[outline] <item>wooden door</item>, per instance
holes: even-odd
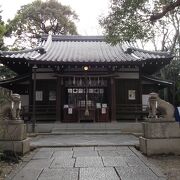
[[[131,108],[133,109],[135,106],[141,103],[141,89],[140,82],[139,80],[131,79],[118,79],[115,81],[116,97],[116,115],[117,119],[125,119],[125,116],[123,115],[127,115],[131,114]],[[131,116],[126,116],[129,117]]]
[[[139,80],[120,79],[118,79],[118,81],[117,79],[115,83],[116,85],[116,104],[139,104],[140,102],[140,85]]]

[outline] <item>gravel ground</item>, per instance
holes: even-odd
[[[180,180],[180,156],[173,156],[167,155],[169,156],[165,155],[167,156],[163,155],[165,156],[153,156],[147,159],[149,160],[149,161],[161,169],[164,174],[168,177],[168,180]]]
[[[9,163],[2,161],[0,161],[0,180],[4,180],[8,174],[10,174],[13,170],[14,169],[16,168],[18,164],[13,163]]]

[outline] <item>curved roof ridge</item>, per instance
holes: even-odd
[[[40,54],[44,54],[46,52],[43,46],[41,46],[34,48],[30,49],[15,51],[0,51],[0,56],[3,55],[5,56],[6,55],[20,54],[27,53],[35,51],[39,52]]]
[[[130,46],[126,49],[129,49],[133,51],[133,50],[136,51],[147,53],[154,54],[155,53],[161,55],[168,55],[166,54],[170,55],[170,53],[169,52],[161,51],[154,51],[148,50],[137,48]]]
[[[105,41],[105,37],[103,36],[92,36],[76,35],[52,35],[52,41],[81,41],[79,42],[84,41],[95,41],[93,42],[101,41]],[[48,35],[46,34],[44,35],[42,35],[41,40],[44,41],[45,39],[45,42],[48,38]]]
[[[47,51],[48,51],[51,46],[52,42],[52,35],[48,35],[47,39],[45,43],[42,47]]]
[[[121,44],[122,48],[124,52],[130,54],[134,52],[132,51],[137,51],[145,53],[154,54],[155,53],[161,55],[171,55],[169,52],[157,50],[157,51],[150,50],[140,49],[142,48],[137,48],[128,43],[125,42]]]

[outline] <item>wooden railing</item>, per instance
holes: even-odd
[[[127,119],[131,120],[130,119],[141,120],[145,118],[146,116],[147,118],[148,112],[148,106],[146,105],[147,106],[140,104],[117,104],[116,107],[116,111],[117,119]]]
[[[143,119],[148,116],[148,107],[141,104],[117,104],[116,107],[116,114],[117,120],[137,120],[135,121]],[[51,120],[55,120],[56,116],[56,106],[54,105],[36,105],[35,112],[35,116],[37,121],[42,121],[42,120],[46,121]],[[31,121],[33,116],[33,109],[32,105],[28,106],[23,106],[22,109],[21,115],[24,120],[26,120]]]
[[[56,106],[54,105],[36,105],[35,108],[35,114],[36,120],[55,120],[56,114]],[[21,111],[22,117],[25,120],[30,120],[28,121],[32,120],[33,114],[33,106],[31,105],[29,106],[23,106],[22,109],[22,113]]]

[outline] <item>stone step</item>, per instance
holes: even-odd
[[[50,133],[55,134],[121,134],[123,133],[119,130],[115,129],[116,130],[110,129],[112,130],[104,129],[52,129],[52,132]]]
[[[123,132],[121,130],[115,129],[109,129],[111,130],[107,129],[59,129],[55,128],[57,129],[53,129],[51,133],[53,136],[53,134],[56,135],[78,135],[82,134],[87,135],[112,135],[119,134],[117,135],[126,134],[133,134],[137,136],[143,135],[141,133],[137,133]]]
[[[91,135],[84,134],[80,134],[66,135],[68,134],[60,135],[54,134],[50,133],[52,134],[43,134],[39,135],[36,137],[32,138],[31,144],[31,148],[46,147],[69,147],[92,146],[137,146],[139,145],[139,141],[138,137],[135,136],[130,134],[123,134],[125,135],[119,134],[108,134],[102,135],[98,134],[89,134]]]
[[[138,123],[124,122],[126,123],[120,122],[122,123],[114,122],[116,123],[113,122],[109,123],[37,123],[36,126],[36,132],[39,133],[59,133],[67,131],[71,132],[72,131],[78,131],[82,132],[83,131],[88,132],[92,131],[93,132],[97,132],[112,131],[118,133],[123,133],[121,132],[130,133],[142,133],[142,123]],[[28,124],[27,130],[30,134],[32,131],[32,124]]]

